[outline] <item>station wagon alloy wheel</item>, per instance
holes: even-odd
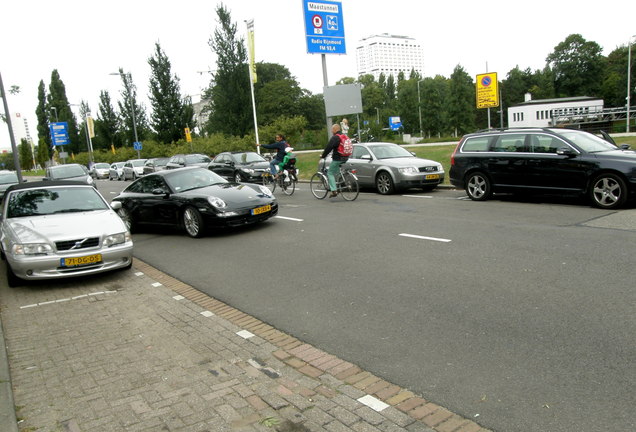
[[[618,176],[611,174],[605,174],[596,178],[593,183],[591,190],[591,197],[593,202],[597,207],[605,209],[613,209],[622,206],[627,197],[627,190],[625,182]]]
[[[486,200],[490,197],[491,193],[491,187],[489,179],[481,173],[477,172],[469,175],[467,179],[466,186],[466,192],[471,199],[477,201],[481,201]]]

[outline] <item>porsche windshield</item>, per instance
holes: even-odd
[[[197,169],[177,170],[164,177],[169,186],[176,192],[182,192],[205,187],[220,183],[227,183],[227,180],[212,172],[204,168]]]

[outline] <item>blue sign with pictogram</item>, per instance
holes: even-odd
[[[136,151],[142,150],[142,142],[137,142],[139,141],[135,142],[134,141],[133,146],[134,150],[138,150]]]
[[[333,54],[346,54],[346,49],[342,6],[341,2],[328,1],[322,0],[317,1],[303,0],[305,23],[305,34],[308,53]]]
[[[67,122],[55,122],[49,124],[50,133],[52,141],[52,146],[58,146],[69,145],[70,141],[68,133],[68,127]]]

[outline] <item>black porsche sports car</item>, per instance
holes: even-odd
[[[205,168],[197,167],[166,170],[147,175],[134,182],[112,200],[122,202],[118,213],[132,232],[136,226],[146,224],[182,227],[190,237],[200,237],[204,235],[206,227],[236,226],[264,221],[277,214],[279,205],[269,189],[261,185],[232,183]]]

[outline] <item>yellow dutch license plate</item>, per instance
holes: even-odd
[[[266,205],[264,206],[258,207],[251,210],[251,214],[254,215],[256,215],[264,213],[271,211],[271,205]]]
[[[439,174],[428,174],[430,175],[426,175],[425,178],[427,180],[439,179],[440,178]]]
[[[102,262],[102,254],[95,254],[81,257],[64,258],[60,259],[62,267],[75,267],[94,264]]]

